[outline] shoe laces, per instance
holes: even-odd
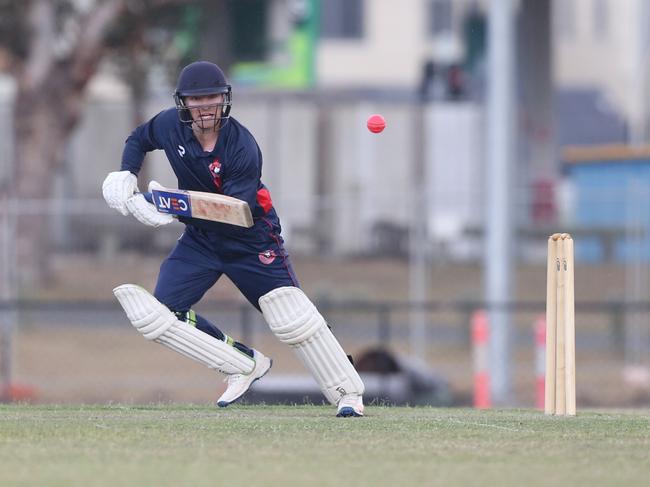
[[[224,383],[225,382],[230,386],[240,381],[244,376],[243,374],[230,374],[224,379]]]

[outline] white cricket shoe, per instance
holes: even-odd
[[[218,407],[225,407],[241,398],[249,389],[254,382],[264,376],[270,369],[272,365],[272,359],[268,358],[258,351],[254,349],[254,355],[255,365],[253,371],[249,374],[231,374],[226,377],[227,387],[225,391],[217,401]]]
[[[338,404],[337,417],[362,417],[363,415],[364,407],[361,395],[353,394],[348,394],[341,398]]]

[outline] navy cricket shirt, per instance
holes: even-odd
[[[240,240],[257,240],[270,232],[276,234],[280,233],[279,219],[273,207],[269,192],[261,181],[262,154],[252,134],[232,116],[220,131],[216,147],[210,152],[205,152],[194,135],[190,126],[180,121],[176,109],[172,108],[161,112],[145,123],[136,128],[126,141],[120,170],[127,170],[137,175],[141,167],[146,153],[158,149],[164,150],[178,181],[178,189],[201,191],[222,194],[246,201],[250,206],[255,225],[249,229],[221,223],[185,217],[178,217],[183,223]]]

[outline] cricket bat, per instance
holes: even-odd
[[[159,212],[173,215],[189,217],[230,224],[247,228],[253,226],[253,219],[249,205],[243,200],[219,194],[205,192],[164,188],[159,188],[143,194],[146,200],[154,205]]]

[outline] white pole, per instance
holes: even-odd
[[[15,277],[15,256],[13,243],[15,239],[14,224],[14,200],[5,193],[2,203],[0,235],[1,250],[0,261],[2,267],[0,278],[0,301],[8,305],[0,314],[0,394],[8,394],[12,381],[13,341],[13,335],[17,314],[14,308],[9,304],[16,298],[13,284]]]
[[[376,158],[375,149],[379,141],[377,134],[370,133],[366,127],[366,120],[369,114],[373,113],[373,106],[366,102],[360,102],[357,108],[357,120],[356,127],[359,132],[357,138],[357,154],[355,167],[357,172],[357,179],[359,190],[359,226],[357,229],[359,239],[358,243],[361,248],[368,248],[371,240],[374,202],[375,194],[373,186],[374,171],[373,168]]]
[[[425,134],[427,133],[425,112],[427,107],[423,101],[414,107],[413,114],[414,123],[413,136],[414,163],[413,172],[414,181],[411,202],[412,206],[409,236],[409,301],[415,305],[410,311],[410,344],[413,355],[419,359],[426,360],[426,356],[428,344],[427,335],[427,317],[425,305],[429,298],[430,281],[429,277],[428,246],[428,228],[429,216],[426,189],[426,183]]]
[[[0,146],[0,160],[6,161],[5,168],[0,167],[0,301],[8,304],[17,298],[15,279],[17,278],[15,239],[15,228],[16,210],[14,196],[15,191],[10,182],[14,171],[14,141],[9,135]],[[13,344],[13,335],[17,320],[17,312],[15,308],[9,306],[0,311],[0,396],[4,394],[10,394],[9,388],[12,382]],[[8,78],[0,76],[0,112],[7,120],[11,120],[11,116],[13,112],[16,89],[15,83]]]
[[[514,96],[514,0],[491,0],[489,12],[488,51],[487,143],[487,209],[485,255],[485,293],[492,331],[490,338],[491,389],[493,402],[498,405],[508,403],[511,398],[511,348],[510,344],[511,328],[510,312],[503,305],[512,300],[512,270],[515,257],[512,250],[513,228],[512,208],[515,194],[513,172]]]
[[[635,54],[635,62],[636,74],[630,91],[635,109],[632,117],[630,129],[630,143],[633,145],[639,145],[643,144],[647,141],[648,133],[648,109],[647,105],[648,95],[648,82],[649,56],[648,49],[650,46],[650,30],[648,26],[648,22],[650,18],[650,3],[646,0],[638,0],[638,33]]]

